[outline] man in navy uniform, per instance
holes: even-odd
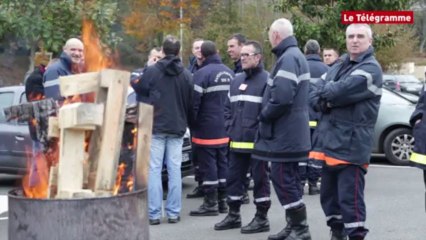
[[[225,130],[224,109],[229,89],[229,85],[234,76],[233,72],[226,66],[222,62],[217,52],[215,44],[211,41],[204,41],[201,47],[201,53],[203,58],[203,62],[201,68],[193,74],[194,84],[193,113],[193,120],[191,125],[192,143],[196,145],[195,149],[198,160],[199,168],[202,179],[202,188],[205,196],[203,203],[199,208],[190,212],[190,216],[212,216],[227,212],[226,197],[226,177],[228,167],[227,158],[227,151],[229,139]]]
[[[324,84],[318,87],[316,95],[317,99],[315,109],[323,113],[313,137],[313,150],[309,156],[325,162],[322,170],[321,191],[320,196],[321,204],[327,220],[327,225],[331,228],[332,239],[337,240],[347,239],[348,235],[350,240],[360,240],[364,239],[369,230],[365,227],[366,215],[366,210],[364,198],[365,176],[369,164],[374,133],[374,127],[377,119],[382,91],[382,70],[374,55],[374,50],[372,46],[372,30],[368,24],[350,24],[346,30],[346,45],[348,54],[341,57],[341,61],[337,62],[326,74]]]
[[[277,60],[271,72],[263,98],[261,111],[259,117],[259,125],[253,153],[253,159],[271,162],[271,179],[281,205],[286,211],[287,226],[277,234],[268,236],[268,240],[294,239],[311,240],[307,219],[306,208],[301,195],[301,187],[298,166],[298,162],[306,161],[311,148],[310,137],[308,105],[309,85],[310,76],[309,69],[306,59],[298,47],[297,41],[293,34],[293,27],[289,20],[282,18],[273,22],[269,30],[269,40],[273,48],[272,52],[276,55]]]
[[[227,202],[230,209],[228,214],[225,219],[214,225],[215,230],[224,230],[241,227],[241,223],[240,208],[243,201],[245,189],[244,183],[246,179],[246,173],[251,166],[254,183],[254,202],[256,206],[256,214],[252,221],[247,225],[241,228],[241,233],[256,233],[270,230],[267,214],[271,204],[270,195],[270,186],[268,174],[268,163],[264,161],[260,161],[251,159],[251,155],[254,145],[255,134],[257,130],[258,122],[257,118],[260,112],[263,94],[269,74],[264,70],[262,60],[262,47],[257,41],[247,41],[243,46],[241,52],[241,60],[243,72],[237,75],[231,83],[229,95],[225,110],[225,124],[230,140],[229,167],[227,181]]]

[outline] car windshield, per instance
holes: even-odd
[[[398,75],[397,77],[396,75],[396,80],[400,82],[400,83],[419,84],[421,83],[417,78],[411,75]]]

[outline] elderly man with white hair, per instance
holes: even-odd
[[[303,240],[310,240],[311,238],[307,221],[306,208],[302,198],[298,163],[307,161],[308,155],[311,148],[308,107],[308,96],[310,75],[308,64],[303,54],[298,47],[297,41],[293,34],[293,27],[289,20],[282,18],[273,22],[269,30],[269,39],[272,46],[272,52],[276,55],[277,60],[272,70],[263,96],[261,111],[259,117],[260,121],[252,158],[258,160],[271,162],[271,179],[281,205],[286,211],[287,226],[277,234],[268,236],[268,240],[290,240],[294,239]]]
[[[382,70],[374,55],[374,50],[372,46],[372,30],[368,24],[350,24],[346,30],[346,45],[348,53],[327,72],[323,86],[318,87],[316,95],[318,100],[310,102],[315,103],[314,108],[323,113],[313,137],[313,150],[310,155],[313,158],[325,161],[322,170],[321,193],[321,204],[327,220],[327,225],[332,229],[332,240],[346,240],[348,236],[350,240],[363,240],[369,230],[365,227],[366,215],[366,209],[364,199],[365,177],[370,160],[371,148],[373,144],[374,128],[377,119],[382,91]]]

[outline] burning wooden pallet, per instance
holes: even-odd
[[[108,69],[98,72],[88,73],[59,77],[61,95],[67,97],[95,93],[95,99],[93,103],[76,102],[64,105],[56,110],[55,104],[51,104],[53,110],[43,116],[39,121],[48,122],[47,134],[49,138],[59,138],[59,162],[57,166],[52,166],[50,170],[48,193],[48,198],[74,198],[100,196],[111,196],[115,184],[125,117],[127,94],[130,76],[129,72]],[[146,187],[153,114],[152,106],[140,104],[138,111],[139,118],[138,135],[136,167],[134,171],[136,186],[139,190]],[[35,115],[21,109],[37,109],[34,103],[29,103],[25,106],[13,106],[5,112],[8,117],[22,117]],[[57,117],[48,117],[53,112],[57,112]],[[90,131],[90,142],[87,143],[87,135]],[[40,102],[51,102],[51,100],[44,100]],[[46,105],[38,103],[42,106]]]

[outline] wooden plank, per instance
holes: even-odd
[[[55,197],[57,193],[58,175],[58,166],[51,166],[49,174],[49,178],[48,189],[47,198],[55,198]]]
[[[105,103],[104,122],[101,132],[102,139],[99,153],[97,161],[98,163],[96,171],[95,192],[101,190],[112,191],[114,186],[116,177],[119,157],[121,148],[121,144],[124,125],[125,112],[127,99],[127,89],[129,85],[130,73],[128,72],[108,69],[101,71],[101,81],[109,82],[107,98]]]
[[[90,189],[95,190],[96,174],[100,154],[102,138],[103,126],[96,126],[96,128],[92,133],[90,138],[89,147],[89,165],[88,182],[87,187]],[[97,92],[95,102],[98,103],[105,103],[107,98],[108,90],[107,88],[99,88],[99,91]]]
[[[148,173],[150,157],[150,150],[152,134],[153,118],[153,106],[144,103],[140,103],[138,110],[138,123],[136,155],[135,169],[134,173],[136,177],[135,178],[135,189],[137,190],[146,188],[148,184]]]
[[[62,76],[59,78],[60,84],[60,88],[61,96],[67,97],[74,95],[87,93],[92,92],[97,92],[99,88],[99,82],[100,72],[90,72],[88,73],[78,74],[74,75]]]
[[[75,190],[82,189],[83,185],[83,162],[85,157],[84,153],[85,131],[81,130],[67,129],[61,129],[60,146],[60,153],[58,167],[58,193],[65,190]]]
[[[95,129],[94,125],[98,125],[98,126],[102,125],[103,120],[104,104],[84,103],[79,102],[77,103],[67,104],[60,108],[59,113],[59,128],[65,129],[63,128],[84,129],[89,129],[93,130]]]
[[[59,138],[60,134],[59,124],[58,122],[58,118],[56,117],[49,117],[48,122],[48,137],[50,138],[54,137]]]

